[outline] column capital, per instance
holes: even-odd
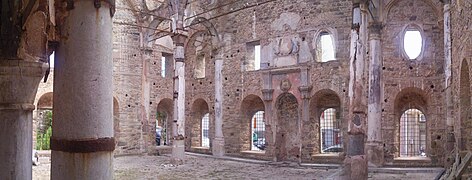
[[[273,99],[273,95],[274,89],[262,89],[263,99],[265,101],[272,101]]]
[[[380,39],[381,31],[383,29],[383,25],[379,22],[371,22],[369,25],[368,30],[369,28],[369,38],[372,39]]]
[[[312,86],[310,85],[308,86],[301,86],[298,88],[301,94],[301,98],[304,99],[308,99],[306,100],[310,99],[310,95],[312,88]]]
[[[96,9],[100,8],[102,4],[101,1],[103,1],[110,6],[110,16],[113,17],[115,13],[116,10],[115,5],[115,0],[93,0],[94,6]],[[68,11],[74,9],[74,2],[79,0],[66,0],[66,10]]]

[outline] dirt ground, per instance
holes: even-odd
[[[275,180],[279,179],[310,180],[327,180],[331,179],[340,171],[337,169],[331,169],[304,167],[288,166],[285,164],[272,164],[274,163],[256,164],[252,163],[218,159],[206,157],[194,156],[188,156],[185,164],[177,167],[170,165],[170,157],[166,156],[127,156],[114,158],[115,173],[114,175],[116,180],[141,180],[160,179],[164,180],[185,179],[261,179],[268,179]],[[388,180],[404,180],[409,179],[416,180],[420,180],[434,179],[437,173],[400,173],[369,173],[369,179]],[[38,166],[33,166],[33,180],[48,180],[50,175],[50,162],[44,162]]]

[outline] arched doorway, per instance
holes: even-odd
[[[277,116],[276,138],[275,143],[275,152],[277,161],[291,161],[298,162],[300,157],[300,145],[299,124],[299,115],[298,102],[296,98],[293,94],[287,93],[283,93],[278,97],[276,102]]]
[[[402,115],[400,119],[400,157],[411,157],[426,156],[426,119],[424,113],[417,109],[407,109]]]
[[[394,143],[397,150],[394,157],[423,157],[430,156],[431,151],[430,132],[428,131],[429,121],[427,121],[428,113],[428,104],[425,97],[425,92],[418,88],[410,87],[404,89],[397,94],[394,105],[395,119],[395,137],[385,137],[387,142],[390,139],[394,140]]]
[[[166,145],[170,145],[171,143],[172,131],[172,124],[173,114],[172,116],[173,108],[173,101],[167,98],[160,101],[157,107],[157,110],[155,128],[156,132],[155,133],[155,142],[157,146]]]
[[[253,94],[246,96],[243,100],[241,104],[241,129],[237,132],[240,133],[240,138],[241,142],[240,143],[241,151],[262,151],[266,150],[266,146],[265,115],[265,108],[263,100],[259,97]]]
[[[186,127],[189,132],[187,133],[190,138],[187,138],[187,143],[191,145],[187,147],[203,149],[207,150],[211,148],[212,140],[212,134],[213,129],[212,126],[213,124],[208,104],[205,100],[201,99],[196,99],[192,105],[192,109],[191,116],[188,123],[186,123]]]
[[[344,142],[346,124],[343,120],[342,115],[341,100],[335,91],[328,89],[323,89],[316,92],[310,100],[310,121],[304,124],[302,128],[304,133],[302,138],[304,142],[302,152],[303,158],[311,158],[312,154],[340,153],[344,151]]]
[[[41,96],[38,101],[36,113],[37,113],[36,118],[37,116],[35,132],[35,139],[36,139],[34,148],[37,150],[50,150],[50,138],[52,135],[52,128],[53,98],[53,94],[52,92],[48,92]]]

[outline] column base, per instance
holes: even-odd
[[[185,157],[185,141],[183,140],[173,140],[172,149],[172,156],[171,163],[174,165],[181,165],[184,163]]]
[[[346,157],[343,163],[343,169],[341,173],[337,179],[344,180],[357,180],[368,179],[368,170],[367,159],[365,155],[358,155],[356,156],[346,156]]]
[[[224,138],[222,137],[215,137],[214,141],[213,139],[212,150],[212,154],[215,156],[220,157],[224,156],[225,152],[224,147]]]
[[[113,151],[105,151],[89,153],[71,153],[59,151],[52,150],[51,154],[51,158],[54,163],[51,163],[51,179],[54,180],[67,179],[100,179],[104,180],[109,179],[113,179]]]
[[[380,142],[367,142],[366,145],[366,149],[368,162],[368,166],[371,167],[379,167],[383,166],[384,160],[384,151],[383,144]]]

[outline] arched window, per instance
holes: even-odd
[[[251,123],[251,129],[252,135],[251,139],[252,141],[251,150],[257,151],[261,151],[265,150],[265,135],[264,137],[265,132],[264,113],[264,111],[258,111],[253,115]]]
[[[198,54],[197,55],[195,65],[195,73],[194,71],[195,78],[205,78],[206,64],[206,58],[205,54],[201,53],[200,53]]]
[[[209,148],[210,147],[209,130],[209,113],[206,113],[203,117],[201,123],[201,132],[202,142],[201,140],[202,145],[200,146]]]
[[[420,110],[416,109],[407,109],[402,115],[400,121],[400,157],[409,157],[426,156],[426,119],[424,114]]]
[[[332,153],[343,152],[342,133],[340,129],[340,123],[338,118],[337,117],[337,113],[336,109],[332,108],[330,108],[323,111],[320,117],[320,127],[321,153]]]
[[[409,59],[411,60],[416,59],[421,55],[423,47],[423,39],[421,33],[418,29],[413,27],[409,27],[405,32],[404,34],[403,41],[403,47],[404,51]]]
[[[325,62],[335,60],[335,49],[333,35],[327,32],[321,32],[318,38],[316,52],[317,61],[321,62]]]

